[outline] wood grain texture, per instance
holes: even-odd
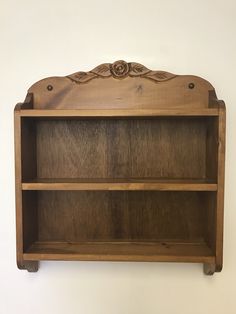
[[[36,125],[34,120],[32,119],[23,119],[25,118],[21,119],[21,150],[22,160],[23,162],[21,163],[22,167],[22,181],[26,181],[33,177],[37,177],[37,166],[36,135]]]
[[[216,217],[216,207],[217,193],[209,193],[205,195],[203,199],[203,206],[206,208],[204,220],[205,222],[204,226],[205,230],[205,234],[204,238],[208,246],[211,247],[212,251],[216,254],[216,226],[217,222]]]
[[[173,109],[133,109],[132,110],[126,109],[93,109],[89,110],[85,109],[67,109],[69,110],[61,109],[23,109],[19,111],[19,115],[23,117],[40,117],[63,118],[67,117],[74,118],[110,118],[115,118],[138,117],[142,118],[144,117],[148,117],[171,116],[218,116],[220,111],[216,108],[204,108],[187,110],[182,108],[178,109]]]
[[[37,162],[37,178],[130,178],[143,178],[202,179],[206,178],[206,143],[208,118],[179,118],[171,119],[164,118],[153,120],[140,119],[120,120],[106,120],[102,119],[90,120],[37,120]]]
[[[157,261],[162,262],[188,262],[214,264],[215,262],[215,258],[211,251],[204,242],[179,242],[175,241],[155,242],[142,242],[84,242],[80,243],[54,242],[36,242],[30,247],[27,253],[24,253],[24,258],[34,261],[35,260],[84,260],[107,261],[144,261],[153,262]]]
[[[38,191],[38,220],[39,240],[46,241],[71,241],[69,242],[97,240],[98,241],[121,240],[125,241],[130,240],[138,240],[179,239],[186,240],[204,238],[204,228],[203,219],[207,210],[202,204],[202,199],[205,192],[178,192],[134,191],[109,191]],[[179,223],[173,224],[174,221]]]
[[[114,179],[110,180],[106,178],[104,179],[80,179],[76,178],[72,179],[54,179],[38,179],[31,181],[33,182],[22,183],[22,190],[91,190],[95,191],[104,190],[110,191],[117,190],[117,191],[122,190],[138,190],[181,191],[217,191],[217,184],[207,180],[167,180],[139,178],[140,179]]]
[[[23,251],[24,251],[34,242],[38,239],[38,206],[37,193],[33,191],[33,192],[30,193],[22,192],[22,202],[23,224]]]

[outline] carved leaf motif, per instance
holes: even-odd
[[[131,75],[129,76],[138,76],[146,74],[149,72],[150,72],[150,70],[144,66],[138,63],[131,63],[130,66],[131,69],[129,74]]]
[[[148,78],[149,78],[155,81],[161,82],[162,81],[166,81],[171,79],[175,77],[176,77],[176,75],[168,72],[162,71],[151,71],[144,76]]]
[[[85,72],[79,72],[75,74],[75,77],[79,80],[80,80],[86,77],[87,75],[87,73]]]
[[[102,64],[98,66],[91,71],[89,72],[94,73],[100,76],[107,77],[111,76],[110,65],[109,63],[104,63],[106,64]]]
[[[97,75],[90,72],[79,72],[75,73],[66,77],[70,78],[69,79],[77,83],[84,83],[89,81],[96,77],[97,77]]]

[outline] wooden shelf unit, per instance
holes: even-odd
[[[166,72],[149,70],[140,64],[118,61],[113,64],[100,66],[89,72],[79,72],[66,77],[51,77],[38,82],[29,89],[25,102],[16,106],[15,111],[16,200],[17,245],[17,263],[19,268],[37,272],[39,260],[86,260],[188,262],[204,263],[204,273],[211,274],[221,270],[223,257],[223,219],[225,128],[225,107],[222,101],[217,100],[213,87],[201,78],[193,76],[179,76]]]

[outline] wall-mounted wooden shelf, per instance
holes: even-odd
[[[89,72],[80,72],[64,77],[52,77],[39,81],[29,89],[25,102],[16,106],[15,111],[16,200],[17,243],[17,263],[19,268],[37,272],[39,260],[93,260],[190,262],[203,263],[206,275],[222,269],[223,245],[224,154],[225,150],[225,107],[223,102],[218,100],[210,83],[196,76],[180,76],[160,71],[152,71],[139,64],[119,61],[112,64],[104,64]]]

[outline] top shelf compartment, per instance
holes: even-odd
[[[67,118],[22,118],[21,125],[22,155],[22,183],[30,183],[34,185],[22,187],[27,189],[36,188],[49,188],[53,186],[46,180],[48,179],[57,184],[56,189],[62,188],[57,179],[61,179],[63,183],[68,183],[68,179],[74,180],[68,188],[85,189],[84,183],[80,181],[85,179],[85,183],[90,183],[90,188],[97,189],[107,189],[111,187],[112,181],[115,189],[150,189],[150,183],[146,180],[152,180],[151,189],[172,189],[177,187],[171,181],[177,182],[179,189],[187,188],[184,183],[190,183],[191,189],[216,189],[216,186],[208,186],[209,182],[217,184],[217,162],[216,153],[218,145],[217,117],[163,117],[157,119],[139,118],[114,119],[99,118],[95,119]],[[96,180],[101,179],[103,183],[109,183],[107,187]],[[123,180],[122,188],[117,180]],[[141,180],[141,186],[137,180]],[[193,186],[189,180],[193,180]]]

